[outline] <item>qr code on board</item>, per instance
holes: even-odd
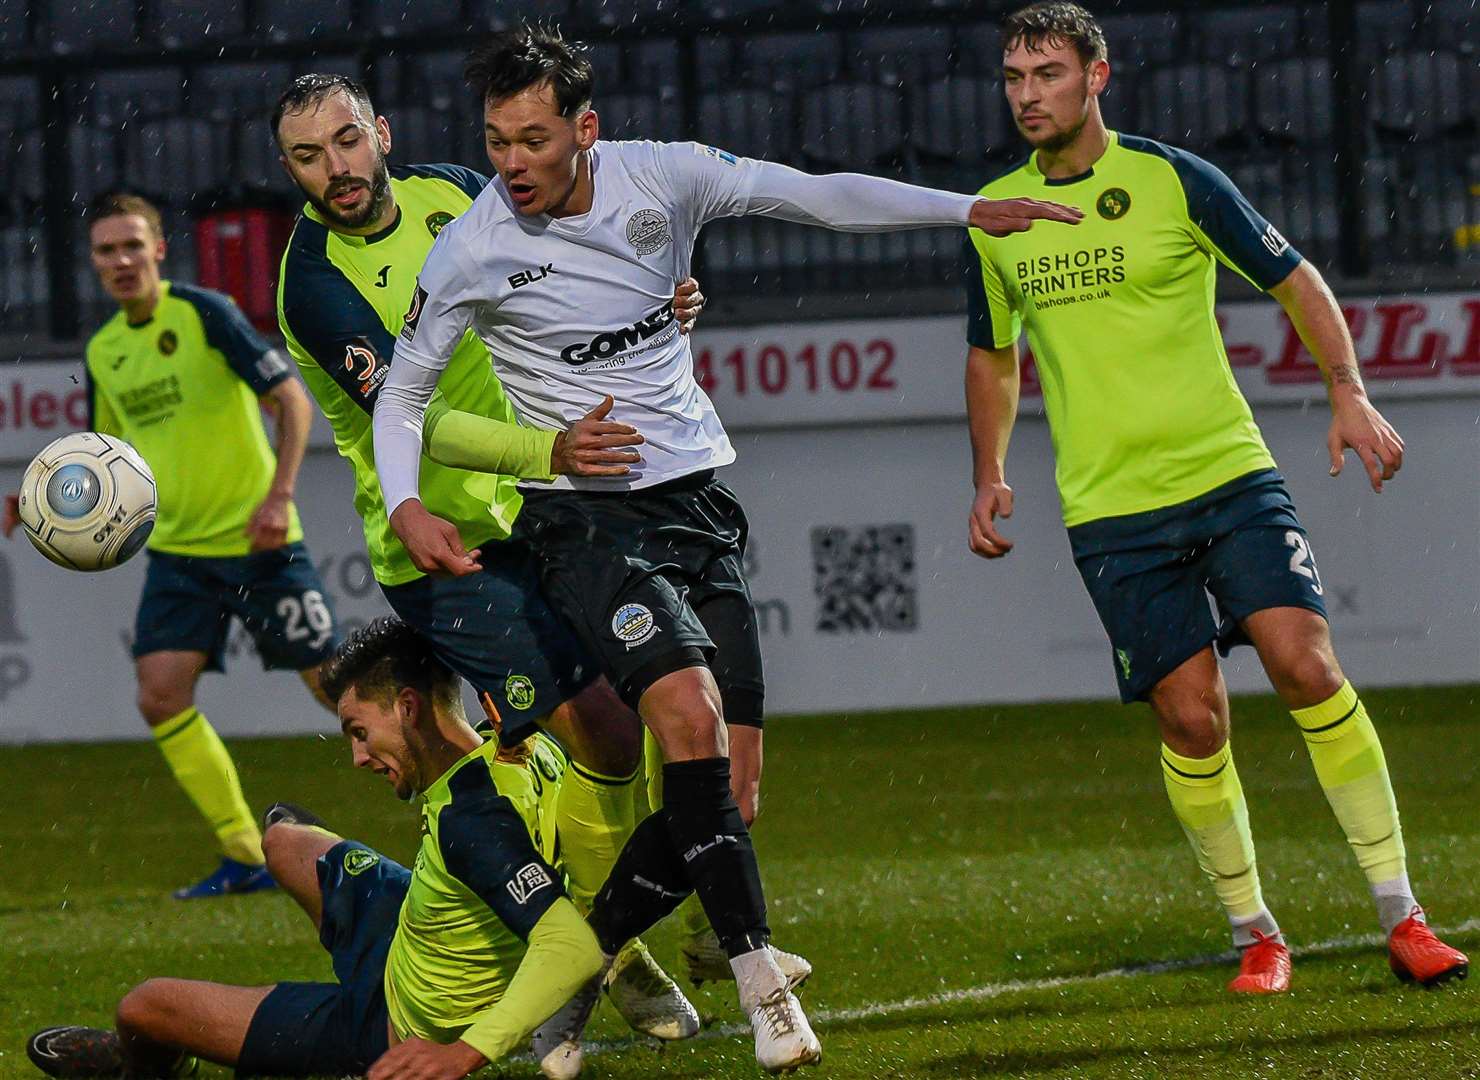
[[[811,542],[814,570],[814,593],[818,600],[817,631],[832,633],[868,631],[910,631],[917,628],[918,614],[914,529],[909,523],[860,526],[821,526],[811,529]]]

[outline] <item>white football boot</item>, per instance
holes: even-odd
[[[532,1033],[532,1051],[539,1064],[542,1075],[550,1080],[575,1080],[583,1068],[583,1054],[580,1044],[584,1031],[600,995],[605,975],[604,969],[582,987],[569,1001]]]
[[[727,955],[712,928],[706,927],[688,937],[681,943],[680,950],[688,978],[694,986],[699,987],[706,981],[733,981],[735,976]],[[770,945],[772,956],[785,977],[788,989],[795,992],[800,990],[812,973],[812,965],[802,956],[785,951]]]
[[[605,980],[605,990],[615,1008],[635,1031],[666,1041],[690,1038],[700,1030],[700,1019],[695,1009],[672,978],[666,974],[640,940],[634,939],[617,956]]]
[[[768,946],[731,958],[741,1005],[749,1017],[755,1041],[755,1053],[758,1064],[769,1073],[783,1073],[820,1062],[822,1055],[821,1047],[796,997],[787,986],[786,978]]]

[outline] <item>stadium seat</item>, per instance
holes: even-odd
[[[333,32],[343,33],[351,24],[353,6],[350,0],[314,0],[306,3],[302,0],[260,0],[257,12],[258,25],[255,29],[259,36],[275,41],[291,41]]]
[[[1248,115],[1249,85],[1247,71],[1224,63],[1194,61],[1155,67],[1138,73],[1139,105],[1137,112],[1139,131],[1148,136],[1193,149],[1226,148],[1247,143],[1251,133]]]
[[[131,126],[125,133],[126,157],[125,173],[130,184],[176,208],[192,207],[234,184],[235,178],[227,165],[231,156],[229,144],[230,126],[191,117],[170,117],[144,121]]]
[[[27,0],[0,0],[0,48],[17,48],[24,45],[27,39]]]
[[[225,39],[240,38],[245,32],[245,17],[242,6],[232,0],[154,0],[152,4],[152,30],[161,43],[168,45],[186,45],[208,39]]]
[[[757,157],[788,163],[795,160],[795,140],[796,126],[790,98],[768,90],[751,88],[715,91],[701,94],[698,104],[699,140],[743,156]]]
[[[1316,142],[1329,145],[1334,135],[1334,112],[1329,61],[1322,57],[1292,57],[1282,60],[1256,64],[1251,70],[1254,92],[1254,123],[1261,134],[1279,142]]]
[[[603,93],[596,102],[595,107],[600,123],[600,134],[603,139],[645,139],[672,141],[684,138],[681,110],[676,93],[655,91],[646,93]]]
[[[229,189],[234,193],[248,193],[259,196],[267,194],[293,196],[295,190],[280,161],[280,155],[265,121],[252,117],[243,117],[233,126],[231,134],[231,154],[233,182]]]
[[[747,82],[757,85],[774,85],[778,83],[797,85],[812,85],[829,83],[837,79],[840,73],[842,44],[839,35],[827,31],[805,34],[759,34],[743,38],[738,45],[737,65]]]
[[[1369,116],[1380,138],[1406,141],[1448,137],[1474,137],[1480,112],[1480,58],[1451,50],[1408,49],[1388,55],[1378,64],[1373,82]]]
[[[902,158],[905,145],[903,99],[897,89],[869,83],[838,83],[809,90],[801,99],[803,156],[816,168],[877,169],[896,165]]]
[[[475,167],[482,162],[463,158],[460,136],[464,125],[449,111],[411,106],[401,106],[383,110],[391,126],[392,136],[392,161],[400,163],[467,162]]]
[[[75,200],[79,203],[85,203],[97,195],[125,182],[125,173],[121,171],[120,152],[120,141],[113,130],[78,123],[68,131],[69,156],[73,175],[72,182]]]
[[[144,114],[155,116],[179,112],[184,106],[184,73],[177,67],[102,70],[80,79],[74,103],[85,122],[121,130]]]
[[[75,53],[106,48],[114,48],[132,43],[136,37],[135,15],[136,5],[114,0],[106,3],[49,3],[43,7],[45,34],[52,48],[60,52]]]
[[[21,329],[41,324],[44,319],[43,309],[49,294],[45,256],[45,240],[42,230],[33,225],[17,224],[0,228],[0,297],[0,327]]]
[[[257,123],[265,134],[271,109],[294,73],[291,65],[279,62],[263,63],[229,63],[201,65],[191,71],[189,89],[192,114],[210,117],[229,117],[234,123]]]
[[[572,21],[582,26],[631,27],[658,20],[670,19],[679,14],[684,5],[682,0],[575,0],[572,13]]]
[[[462,17],[462,4],[457,0],[367,0],[363,7],[364,30],[379,36],[387,36],[445,28],[466,29]]]
[[[916,26],[871,28],[845,32],[842,39],[843,61],[846,71],[855,78],[894,85],[942,76],[950,70],[953,36],[950,28],[943,26]]]
[[[1010,119],[1000,80],[963,76],[940,78],[910,89],[910,142],[926,160],[942,163],[959,163],[975,167],[990,159],[1017,153],[1022,147]]]

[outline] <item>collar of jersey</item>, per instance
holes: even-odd
[[[424,803],[437,795],[444,795],[448,792],[451,777],[470,762],[476,759],[488,759],[497,753],[499,744],[496,738],[485,738],[484,743],[461,758],[451,766],[422,792],[420,797]]]
[[[398,202],[396,206],[396,213],[391,223],[383,229],[375,233],[363,236],[338,232],[322,217],[312,205],[305,204],[303,212],[306,217],[325,227],[340,241],[353,246],[367,246],[387,239],[397,230],[402,220],[402,208]]]
[[[124,310],[120,307],[118,314],[125,327],[130,330],[141,330],[148,326],[154,321],[170,292],[170,282],[166,279],[161,279],[159,298],[149,317],[138,323],[129,322]]]
[[[1118,132],[1110,131],[1108,144],[1105,151],[1100,158],[1085,171],[1070,177],[1054,178],[1043,176],[1037,165],[1037,158],[1036,151],[1030,158],[1032,171],[1040,176],[1045,186],[1052,187],[1059,187],[1072,185],[1092,178],[1095,174],[1095,166],[1106,159],[1114,149],[1119,146],[1119,137]]]

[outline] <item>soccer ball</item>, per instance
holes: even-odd
[[[156,514],[156,486],[149,466],[130,445],[114,437],[96,432],[75,432],[49,443],[31,462],[23,476],[19,498],[19,517],[29,540],[45,557],[64,568],[83,571],[105,570],[127,561],[143,547],[153,528]]]

